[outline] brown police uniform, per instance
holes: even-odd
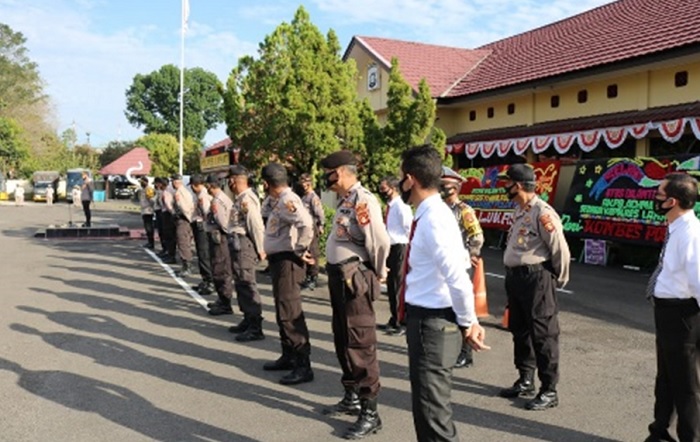
[[[228,229],[231,209],[233,205],[231,199],[227,196],[223,190],[219,189],[215,196],[212,197],[210,210],[207,216],[206,229],[210,247],[213,281],[221,305],[230,305],[233,291],[230,253],[228,243]]]
[[[290,188],[286,188],[277,199],[270,199],[271,207],[264,237],[264,248],[270,265],[276,313],[282,347],[283,355],[293,355],[298,362],[308,362],[310,351],[309,334],[304,315],[300,290],[300,285],[305,275],[304,263],[301,257],[307,251],[313,236],[313,221],[301,202],[300,198]]]
[[[378,277],[385,278],[387,271],[385,263],[391,245],[383,220],[381,207],[375,196],[357,182],[338,203],[326,246],[327,265],[331,303],[333,311],[332,325],[336,352],[342,371],[341,382],[347,390],[356,390],[361,398],[376,398],[380,388],[378,361],[377,357],[376,320],[373,302],[378,296],[380,291]]]
[[[177,189],[175,193],[173,206],[176,231],[176,238],[179,255],[184,265],[189,265],[193,258],[191,246],[192,240],[192,234],[191,223],[194,215],[195,203],[193,194],[183,184]]]
[[[166,253],[166,245],[163,230],[163,223],[162,190],[156,188],[155,191],[154,204],[155,226],[155,230],[157,231],[161,245],[162,250],[161,253]]]
[[[194,238],[198,260],[199,271],[204,284],[208,284],[213,282],[212,268],[208,235],[205,228],[205,222],[210,212],[211,202],[212,198],[203,185],[201,191],[195,195],[195,206],[191,226],[192,231]]]
[[[165,250],[170,258],[174,259],[176,252],[176,234],[175,215],[174,200],[175,194],[172,188],[167,188],[162,191],[162,201],[163,231],[165,239]]]
[[[514,214],[513,223],[510,228],[504,258],[506,269],[506,278],[505,282],[510,315],[509,320],[509,328],[513,336],[514,346],[514,363],[521,374],[531,379],[536,367],[541,384],[541,391],[555,392],[559,376],[559,339],[558,306],[556,288],[565,286],[569,278],[570,253],[564,235],[560,218],[553,208],[535,195],[524,208],[518,207]]]
[[[154,248],[154,224],[153,220],[154,216],[155,196],[155,190],[152,186],[148,185],[144,188],[142,187],[137,190],[137,196],[140,208],[141,215],[148,242],[147,247]]]
[[[319,267],[317,262],[319,258],[320,254],[319,244],[320,240],[320,236],[324,226],[325,220],[325,215],[322,203],[320,197],[312,190],[302,197],[302,202],[307,210],[311,215],[314,222],[314,237],[310,246],[309,251],[316,262],[312,265],[307,265],[307,277],[315,281],[319,273]]]
[[[257,288],[255,276],[255,269],[263,250],[264,232],[264,227],[260,210],[261,208],[260,201],[252,189],[248,188],[236,197],[231,211],[229,228],[230,234],[229,242],[232,264],[232,269],[239,308],[249,322],[260,323],[262,312],[261,299]]]

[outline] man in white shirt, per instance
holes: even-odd
[[[383,324],[378,327],[385,330],[387,334],[398,336],[405,334],[404,325],[398,322],[397,317],[398,295],[411,226],[413,219],[413,214],[410,206],[402,201],[398,187],[399,181],[397,177],[390,176],[382,179],[379,188],[379,193],[382,199],[386,203],[385,216],[385,221],[390,243],[390,249],[386,264],[388,268],[386,283],[391,316],[387,324]]]
[[[700,442],[700,222],[693,211],[698,197],[697,181],[689,175],[678,173],[668,174],[661,183],[654,199],[654,209],[657,214],[665,216],[668,222],[668,235],[662,250],[659,263],[648,284],[647,295],[653,297],[656,330],[657,370],[655,390],[654,422],[649,425],[650,436],[645,441],[675,441],[668,432],[673,411],[677,413],[677,434],[680,442]]]
[[[467,342],[476,350],[487,349],[484,343],[485,331],[478,323],[474,307],[473,287],[465,269],[466,251],[463,247],[454,247],[463,241],[455,218],[440,197],[439,190],[442,171],[440,155],[432,145],[413,147],[402,154],[400,190],[402,199],[416,208],[407,254],[408,266],[404,281],[405,291],[399,305],[399,320],[406,314],[408,352],[414,425],[418,441],[458,441],[458,436],[453,422],[450,402],[453,366],[463,342]]]

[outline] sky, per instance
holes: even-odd
[[[0,0],[0,20],[25,36],[30,58],[37,63],[53,106],[57,133],[75,126],[79,144],[89,141],[92,146],[103,146],[112,140],[131,141],[142,135],[142,131],[132,126],[125,118],[125,94],[136,74],[148,74],[167,64],[180,65],[181,0]],[[380,37],[467,48],[472,48],[539,27],[605,4],[609,0],[256,0],[189,0],[190,15],[185,41],[185,66],[202,68],[215,74],[223,83],[241,55],[256,55],[259,43],[281,23],[291,21],[297,8],[303,5],[309,13],[312,21],[324,34],[332,28],[338,36],[343,50],[349,45],[353,35]],[[205,144],[212,144],[226,137],[225,128],[221,126],[206,133]]]

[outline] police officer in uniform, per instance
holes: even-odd
[[[306,279],[302,285],[302,288],[314,290],[316,286],[319,272],[318,260],[320,255],[319,244],[320,238],[324,233],[325,215],[322,202],[320,198],[313,189],[313,182],[310,174],[305,173],[300,176],[299,182],[302,192],[302,202],[307,210],[311,215],[314,222],[314,238],[311,243],[310,250],[311,255],[315,262],[312,264],[307,265]]]
[[[220,182],[214,173],[207,177],[206,183],[207,189],[212,198],[210,210],[207,215],[206,228],[210,249],[213,283],[219,299],[215,302],[207,304],[210,310],[215,308],[222,311],[226,305],[231,313],[231,301],[233,292],[231,263],[228,239],[230,215],[233,204],[231,200],[221,188]]]
[[[310,363],[310,350],[309,333],[303,312],[300,285],[305,276],[305,264],[313,261],[308,250],[313,237],[313,222],[310,215],[303,206],[299,197],[288,185],[286,169],[280,163],[270,163],[263,168],[261,176],[270,196],[271,208],[265,232],[264,247],[270,266],[277,322],[282,346],[282,356],[275,361],[266,363],[263,368],[267,370],[293,370],[280,379],[280,383],[290,385],[313,381],[314,376]]]
[[[443,166],[443,174],[441,178],[441,194],[444,201],[450,208],[456,219],[461,233],[464,247],[468,251],[471,262],[465,264],[471,277],[473,277],[473,269],[478,263],[484,241],[483,231],[473,208],[459,198],[459,190],[464,179],[451,169]],[[461,368],[473,366],[473,355],[472,348],[465,342],[462,346],[460,353],[455,364],[455,368]]]
[[[166,244],[163,231],[163,214],[162,201],[161,178],[156,177],[153,182],[153,186],[155,190],[154,204],[155,228],[158,234],[161,246],[161,251],[158,255],[159,257],[163,257],[167,254],[166,249]]]
[[[348,439],[359,439],[382,429],[382,423],[377,411],[377,398],[380,388],[376,332],[375,328],[376,320],[373,302],[379,295],[379,280],[386,277],[386,260],[390,247],[390,241],[382,217],[381,207],[375,196],[361,185],[357,178],[356,158],[350,151],[342,150],[331,154],[321,161],[325,174],[326,186],[340,197],[326,247],[327,265],[332,311],[332,326],[336,352],[342,371],[341,381],[345,389],[344,397],[340,402],[326,410],[327,414],[347,413],[360,416],[343,436]]]
[[[182,182],[182,176],[175,173],[172,177],[172,184],[175,191],[174,202],[173,207],[176,232],[176,240],[182,267],[177,274],[181,277],[185,277],[191,275],[191,262],[193,258],[191,246],[193,237],[191,225],[194,216],[195,206],[194,196]]]
[[[544,410],[559,405],[556,388],[559,378],[559,334],[557,288],[562,288],[569,280],[570,252],[564,236],[561,221],[554,209],[535,194],[535,176],[532,168],[524,164],[516,164],[509,167],[504,175],[498,177],[505,181],[507,197],[517,203],[504,254],[506,273],[505,285],[510,313],[509,330],[513,336],[515,365],[519,372],[519,377],[511,387],[500,390],[500,396],[512,398],[532,395],[535,391],[534,372],[537,368],[541,386],[537,396],[525,404],[527,410]]]
[[[262,305],[255,278],[255,270],[259,261],[266,258],[263,246],[265,229],[261,214],[260,200],[249,185],[249,173],[245,167],[239,165],[231,167],[228,177],[230,189],[235,197],[230,219],[230,234],[229,243],[231,251],[232,266],[235,287],[239,307],[245,318],[237,325],[229,328],[230,332],[238,334],[235,339],[240,342],[254,341],[264,339],[262,327]]]
[[[211,260],[209,242],[205,226],[205,222],[210,211],[211,201],[212,197],[209,194],[205,186],[205,178],[201,175],[194,175],[191,179],[190,184],[195,196],[195,207],[191,227],[194,238],[198,261],[199,270],[202,280],[199,285],[195,287],[200,295],[210,295],[214,290]]]
[[[176,236],[174,196],[175,196],[173,189],[168,184],[168,178],[161,178],[161,182],[160,186],[161,192],[161,201],[163,220],[163,232],[166,244],[165,253],[163,259],[165,263],[172,264],[176,264],[175,252],[176,254]]]
[[[153,187],[149,185],[147,177],[143,177],[139,180],[141,187],[137,192],[137,199],[140,207],[140,211],[144,227],[147,237],[147,243],[144,247],[151,249],[154,249],[154,223],[153,223],[155,199],[155,191]]]

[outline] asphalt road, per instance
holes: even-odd
[[[352,421],[351,417],[330,418],[319,413],[323,406],[336,402],[342,393],[332,342],[329,306],[325,284],[313,292],[305,292],[304,307],[311,334],[314,382],[290,388],[276,383],[280,374],[262,371],[263,362],[277,358],[279,350],[269,278],[258,273],[264,304],[266,340],[244,345],[235,342],[225,328],[240,319],[240,315],[213,318],[141,247],[142,240],[44,240],[31,237],[38,228],[68,222],[66,204],[51,206],[29,204],[20,208],[0,204],[0,256],[2,261],[0,335],[0,441],[334,441]],[[455,371],[453,398],[454,416],[462,441],[642,441],[652,413],[655,364],[652,311],[643,298],[647,275],[627,271],[574,264],[568,291],[559,294],[562,312],[560,406],[542,413],[523,410],[524,400],[508,400],[497,397],[497,390],[515,381],[510,334],[498,328],[505,300],[499,250],[485,251],[490,314],[484,321],[491,350],[477,355],[474,368]],[[366,440],[379,441],[415,440],[411,415],[405,339],[380,335],[381,386],[380,411],[385,429]],[[137,213],[122,211],[123,203],[100,203],[93,223],[117,223],[134,227],[141,223]],[[378,322],[387,321],[389,305],[384,297],[377,302]]]

